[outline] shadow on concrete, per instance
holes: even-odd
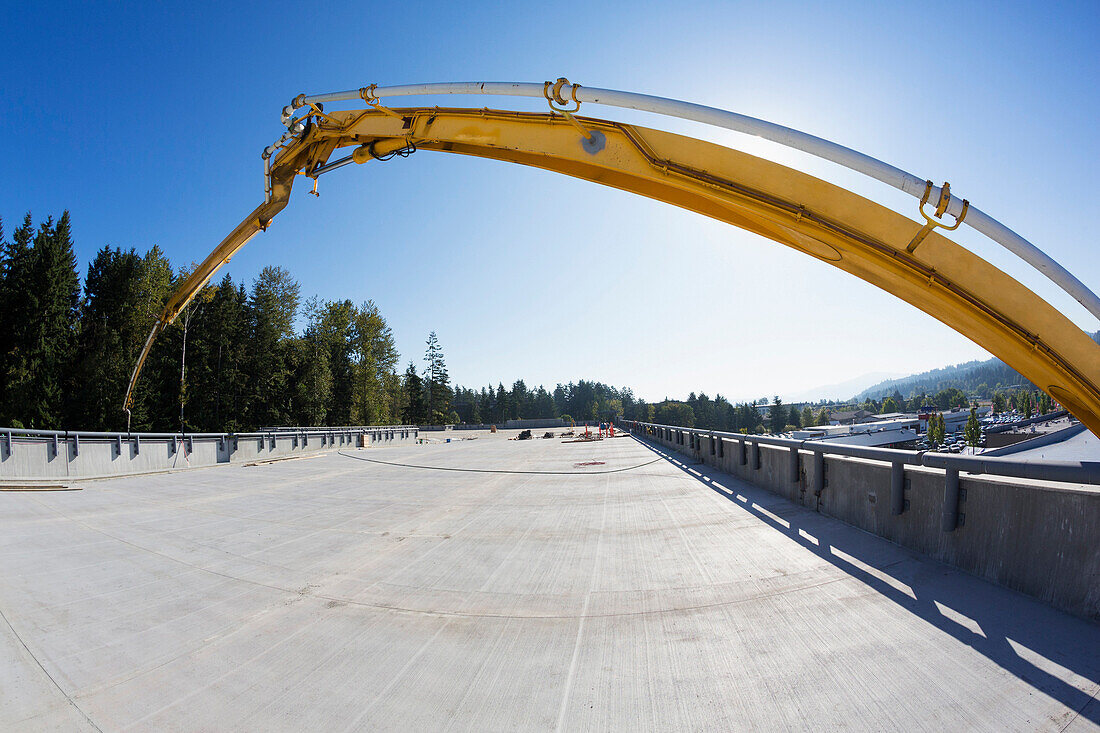
[[[1079,716],[1100,725],[1100,700],[1040,667],[1040,657],[1093,682],[1100,683],[1100,627],[1027,596],[969,574],[761,488],[691,458],[688,463],[636,436],[632,436],[642,445],[705,486],[738,505],[807,550],[870,587],[899,606],[976,651],[1016,677],[1077,712],[1074,717],[1056,723],[1067,726]],[[877,568],[869,558],[882,555],[882,544],[897,549],[891,561]],[[904,553],[914,561],[898,563],[896,553]],[[907,585],[914,598],[894,585]]]

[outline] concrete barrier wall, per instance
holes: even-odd
[[[211,466],[223,463],[240,463],[342,448],[415,444],[420,434],[416,428],[379,427],[357,430],[290,432],[275,432],[266,434],[171,436],[80,434],[31,435],[0,431],[0,480],[41,482],[116,476]]]
[[[944,531],[945,471],[921,466],[904,466],[904,507],[901,515],[892,513],[890,463],[825,454],[818,463],[811,452],[798,451],[796,465],[788,448],[759,446],[759,468],[755,468],[751,436],[745,438],[745,460],[743,464],[739,439],[700,437],[696,447],[687,433],[680,444],[676,431],[659,430],[646,436],[637,428],[634,434],[669,451],[676,452],[813,509],[994,582],[1036,597],[1070,613],[1100,621],[1100,490],[1095,487],[962,474],[959,481],[958,524],[952,531]],[[819,470],[825,479],[819,496],[815,491]]]

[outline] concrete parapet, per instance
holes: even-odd
[[[240,434],[119,434],[12,430],[0,429],[0,481],[17,482],[35,482],[106,477],[213,466],[218,464],[260,461],[326,450],[380,445],[415,444],[419,434],[418,428],[377,426],[353,429],[330,429],[316,428],[299,431],[281,430],[277,432]]]
[[[1100,487],[961,473],[958,468],[941,469],[796,449],[797,470],[789,447],[759,444],[751,435],[741,438],[696,436],[675,430],[634,428],[635,436],[828,515],[991,581],[1041,599],[1067,612],[1100,621]]]

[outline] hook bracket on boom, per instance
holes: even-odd
[[[925,206],[929,199],[933,186],[932,180],[927,180],[924,193],[920,202],[919,209],[926,223],[917,233],[906,247],[906,251],[911,254],[935,228],[942,228],[946,231],[953,231],[959,228],[965,219],[969,206],[969,201],[964,198],[961,212],[957,216],[954,225],[948,226],[941,221],[951,201],[950,186],[949,182],[944,182],[934,214],[934,218],[925,212]]]
[[[594,154],[605,148],[606,138],[600,131],[587,129],[572,115],[579,110],[581,104],[576,95],[580,84],[572,84],[564,77],[560,77],[555,82],[545,81],[543,89],[543,94],[552,112],[556,113],[561,115],[580,132],[583,137],[582,146],[588,154]],[[570,99],[562,98],[562,89],[565,85],[570,88]],[[570,109],[566,108],[571,100],[574,106]]]

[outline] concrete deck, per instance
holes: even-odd
[[[745,729],[972,730],[1100,730],[1100,627],[927,559],[701,466],[680,466],[630,437],[583,445],[546,440],[511,442],[485,435],[473,442],[359,450],[257,466],[236,466],[82,483],[83,491],[0,494],[0,730],[741,730]],[[563,472],[559,475],[437,471],[378,464],[357,458],[476,469]]]

